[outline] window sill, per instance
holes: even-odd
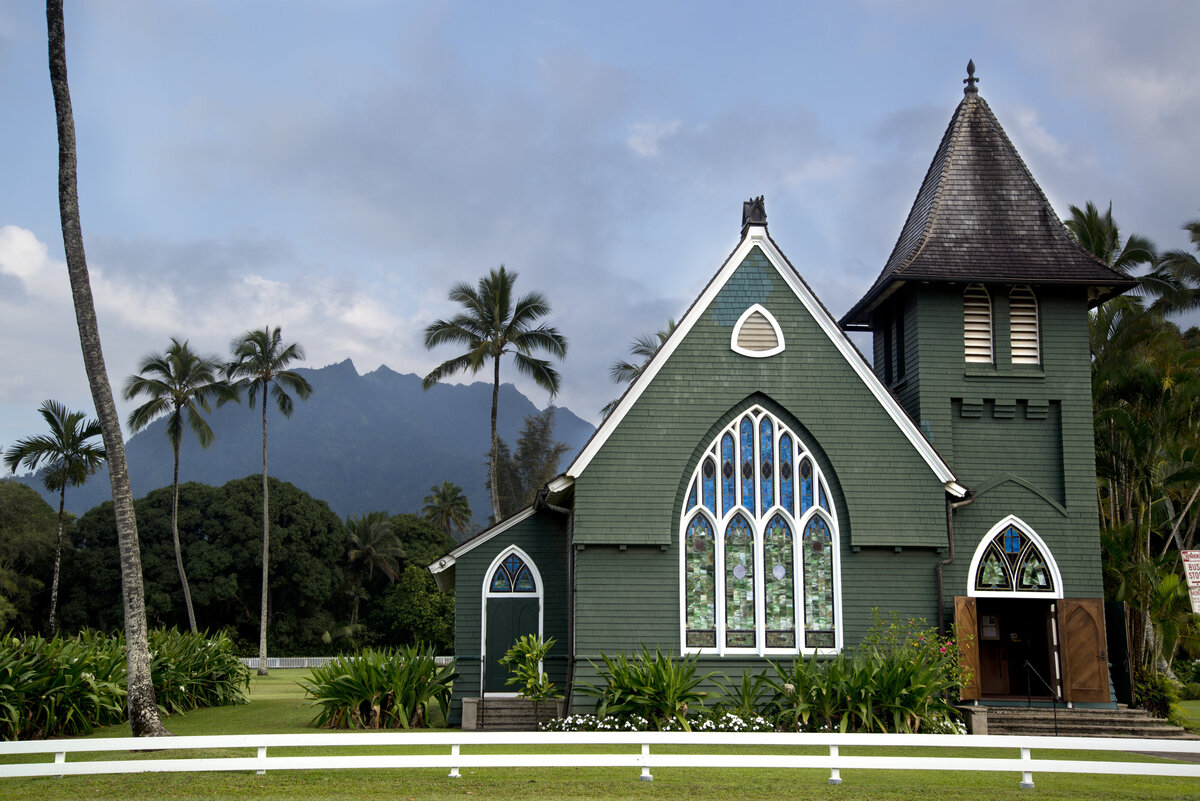
[[[976,364],[967,364],[963,376],[968,379],[983,378],[1008,378],[1045,380],[1045,373],[1041,365],[1004,365],[1001,370],[994,365]]]

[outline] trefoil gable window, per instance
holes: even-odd
[[[686,653],[777,654],[834,650],[841,645],[839,540],[836,512],[829,501],[833,494],[810,451],[787,424],[757,405],[732,420],[708,445],[689,481],[681,517],[681,640]]]
[[[762,304],[754,304],[744,311],[734,326],[731,341],[731,349],[739,354],[756,358],[768,357],[782,352],[785,348],[785,344],[782,330],[772,314]]]

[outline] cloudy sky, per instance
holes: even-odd
[[[836,316],[849,309],[885,262],[961,91],[968,57],[977,63],[980,89],[1062,216],[1072,203],[1111,201],[1123,230],[1144,233],[1164,247],[1185,247],[1181,223],[1200,217],[1200,82],[1193,58],[1200,3],[1056,2],[603,2],[144,2],[97,0],[67,3],[67,55],[78,137],[82,220],[108,368],[118,390],[141,356],[180,335],[200,349],[224,355],[235,334],[270,323],[304,346],[310,367],[352,358],[361,373],[385,364],[398,371],[423,373],[453,352],[426,352],[420,341],[425,324],[454,312],[446,290],[502,264],[519,273],[518,289],[544,291],[570,347],[559,402],[595,422],[598,408],[617,393],[606,372],[633,339],[680,315],[738,241],[742,200],[764,193],[772,235]],[[35,408],[47,397],[91,411],[65,273],[56,198],[56,144],[43,12],[34,1],[0,5],[0,149],[0,447],[42,428]],[[540,406],[547,397],[516,380]]]

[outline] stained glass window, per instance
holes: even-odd
[[[725,562],[725,604],[726,643],[728,647],[755,647],[754,544],[753,528],[745,516],[739,513],[731,520],[726,529],[724,548]]]
[[[804,577],[805,625],[806,633],[832,630],[834,626],[834,603],[833,544],[830,529],[824,518],[818,515],[811,518],[806,527],[802,545]]]
[[[714,460],[710,457],[706,457],[704,461],[702,469],[703,491],[703,504],[711,511],[716,512],[715,481],[715,476],[716,468]]]
[[[515,553],[510,553],[494,571],[490,584],[490,591],[496,593],[537,593],[537,586],[533,574],[522,558]]]
[[[764,510],[770,510],[774,505],[774,489],[773,444],[774,440],[771,420],[764,416],[759,424],[760,431],[759,444],[759,468],[762,503],[760,507]]]
[[[764,588],[766,643],[767,648],[790,648],[795,646],[795,602],[793,537],[790,525],[782,515],[776,513],[767,524],[764,534]]]
[[[974,590],[986,592],[1005,591],[1030,592],[1051,592],[1055,591],[1053,575],[1045,557],[1031,537],[1016,525],[1008,525],[987,543],[979,560],[974,579]]]
[[[723,504],[722,511],[725,512],[733,508],[736,504],[736,484],[734,462],[734,439],[732,434],[726,433],[721,440],[722,480],[722,498]]]
[[[781,494],[780,503],[789,514],[794,514],[794,479],[792,461],[792,444],[790,435],[784,434],[779,438],[779,453]]]
[[[716,647],[716,606],[715,555],[716,549],[711,525],[706,517],[698,514],[689,525],[685,544],[686,586],[687,592],[686,621],[687,633],[686,642],[689,647]]]
[[[681,518],[683,608],[682,635],[686,648],[734,652],[756,650],[775,653],[837,646],[835,567],[838,557],[838,536],[833,493],[809,450],[784,421],[757,404],[744,411],[722,428],[705,450],[693,472]]]
[[[743,506],[753,514],[756,510],[755,493],[754,425],[748,416],[742,419],[741,428],[740,457],[741,461],[741,501]]]

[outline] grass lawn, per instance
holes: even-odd
[[[1193,700],[1191,701],[1182,701],[1179,705],[1183,713],[1185,726],[1190,730],[1196,733],[1200,733],[1200,700]]]
[[[653,783],[638,782],[638,768],[463,769],[463,779],[448,779],[443,769],[401,770],[288,771],[259,775],[232,773],[156,774],[27,779],[0,779],[0,799],[42,799],[237,799],[252,797],[259,801],[282,799],[472,799],[597,799],[733,799],[911,799],[949,801],[984,799],[1085,799],[1099,801],[1131,799],[1195,799],[1200,796],[1200,780],[1181,779],[1035,774],[1036,789],[1020,790],[1018,773],[945,773],[842,770],[843,785],[829,786],[827,770],[690,769],[656,769]],[[167,719],[167,727],[176,735],[304,732],[314,712],[295,683],[305,672],[278,670],[268,677],[252,679],[250,705],[196,711]],[[1070,759],[1110,759],[1116,756],[1085,752],[1063,752],[1057,756]],[[96,737],[129,736],[127,726],[98,730]],[[983,752],[936,749],[925,755],[961,756]],[[1184,706],[1193,721],[1200,725],[1200,701]],[[874,749],[874,753],[917,755],[910,749]],[[842,748],[842,754],[864,753],[863,749]],[[1015,757],[1015,750],[993,755]],[[124,754],[93,756],[116,759]],[[314,748],[314,762],[321,757]]]

